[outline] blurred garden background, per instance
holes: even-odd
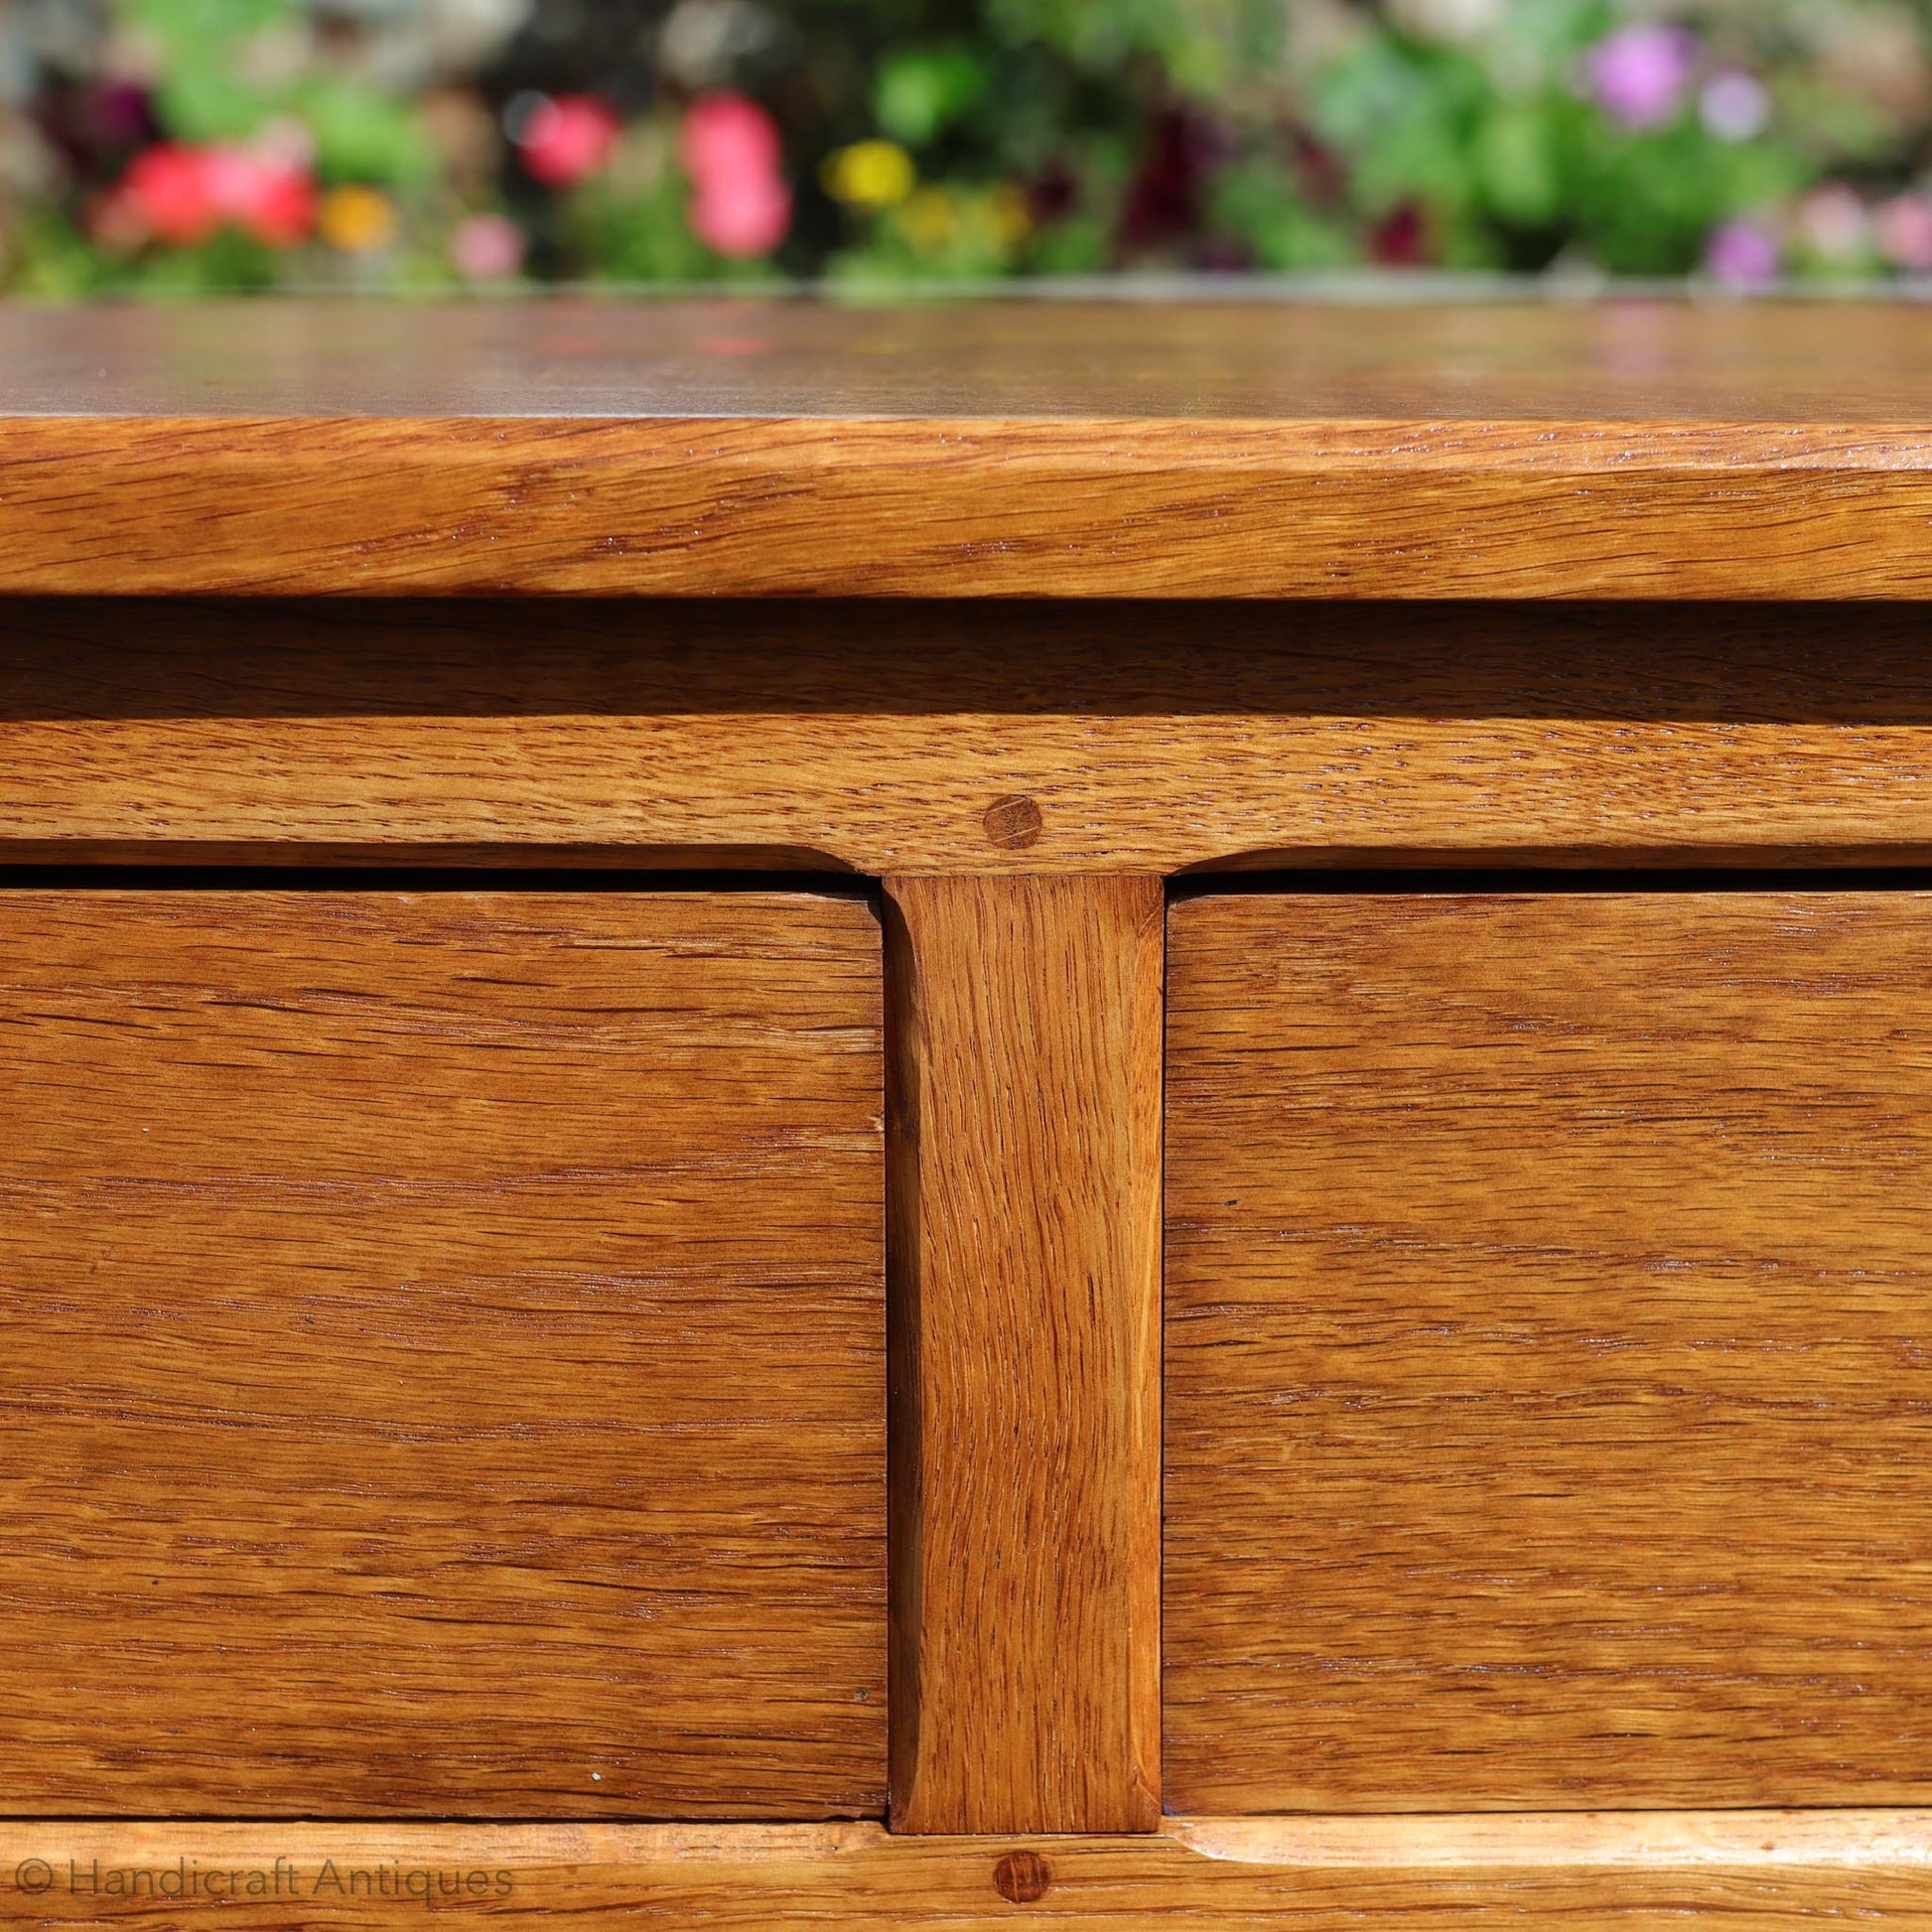
[[[0,0],[0,290],[30,298],[265,287],[484,290],[547,282],[679,285],[821,277],[859,291],[1014,276],[1443,269],[1570,276],[1695,277],[1732,289],[1932,277],[1932,0],[1698,0],[1640,6],[1616,0]]]

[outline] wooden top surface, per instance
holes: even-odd
[[[1932,310],[1897,304],[1697,305],[1654,300],[1564,306],[1535,303],[1352,305],[998,300],[867,309],[804,300],[614,301],[566,300],[427,304],[340,301],[215,303],[191,307],[0,308],[0,416],[689,419],[986,421],[1020,418],[1065,425],[1175,422],[1296,429],[1331,423],[1432,423],[1468,429],[1546,419],[1579,437],[1595,424],[1894,428],[1932,448]]]
[[[546,592],[775,595],[1917,597],[1932,592],[1932,310],[1896,304],[1343,306],[1010,300],[860,310],[803,301],[568,301],[458,304],[235,303],[189,308],[0,309],[0,589],[103,592]]]

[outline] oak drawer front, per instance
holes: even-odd
[[[1932,896],[1809,890],[1770,892],[1210,896],[1176,903],[1170,924],[1164,1681],[1166,1801],[1178,1811],[1926,1804],[1932,1791]]]
[[[880,1811],[885,1800],[885,1465],[880,937],[874,911],[854,898],[772,893],[16,892],[0,895],[0,1809],[16,1814],[816,1817]]]

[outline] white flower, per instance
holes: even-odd
[[[699,92],[729,84],[744,66],[765,54],[779,37],[779,22],[757,0],[679,0],[660,26],[657,45],[658,60],[666,72],[687,87]]]
[[[1719,139],[1734,142],[1747,141],[1762,132],[1770,120],[1771,104],[1767,90],[1755,76],[1739,69],[1725,69],[1714,74],[1700,91],[1700,116],[1707,130]]]
[[[1817,256],[1828,262],[1849,262],[1863,254],[1867,244],[1869,220],[1865,207],[1856,192],[1844,183],[1830,183],[1814,191],[1803,200],[1796,213],[1799,229],[1806,243]]]

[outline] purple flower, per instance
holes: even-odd
[[[1780,265],[1780,250],[1776,238],[1760,225],[1746,220],[1732,220],[1718,227],[1708,240],[1705,261],[1706,270],[1714,279],[1734,290],[1743,291],[1765,287],[1776,279]]]
[[[1596,101],[1606,114],[1632,132],[1664,126],[1678,117],[1698,58],[1696,40],[1685,28],[1647,23],[1620,28],[1595,45],[1586,56],[1586,74]]]

